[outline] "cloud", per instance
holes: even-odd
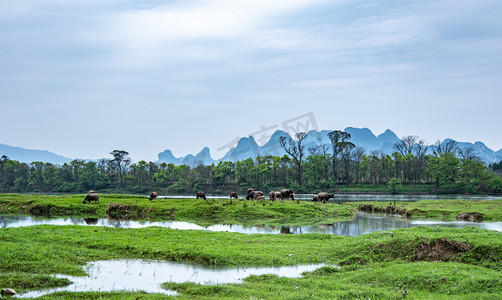
[[[255,30],[263,28],[275,18],[306,7],[312,7],[327,0],[281,0],[269,1],[259,0],[255,1],[209,0],[188,3],[184,2],[173,5],[164,5],[147,9],[127,11],[112,15],[104,24],[105,28],[102,37],[111,40],[121,46],[133,49],[145,49],[163,45],[167,46],[174,41],[206,40],[233,39],[245,38]]]

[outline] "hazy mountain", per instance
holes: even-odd
[[[209,148],[205,147],[198,153],[194,155],[190,154],[183,157],[175,157],[170,150],[166,150],[158,154],[158,162],[172,163],[176,165],[185,164],[191,166],[195,166],[201,163],[207,165],[221,161],[238,161],[259,156],[282,156],[286,154],[285,150],[280,146],[280,137],[290,137],[287,133],[281,130],[277,130],[263,146],[258,145],[253,136],[241,138],[238,142],[236,146],[228,151],[221,160],[214,160],[211,156]],[[366,154],[371,154],[372,151],[380,151],[383,153],[391,154],[396,151],[392,148],[400,139],[389,129],[376,137],[369,128],[358,128],[348,127],[343,130],[351,134],[351,140],[357,147],[361,147],[366,150]],[[36,161],[46,162],[61,165],[73,160],[45,150],[32,150],[0,144],[0,156],[5,155],[10,159],[22,162],[29,163]],[[474,143],[464,142],[457,142],[457,146],[464,151],[469,148],[474,149],[474,154],[487,163],[502,162],[502,148],[496,152],[488,147],[483,143],[478,141]],[[329,130],[323,130],[318,132],[313,130],[308,132],[303,142],[308,156],[311,153],[307,150],[324,145],[327,153],[331,153],[331,142],[328,136]],[[444,139],[444,144],[452,139]],[[434,146],[431,146],[430,152],[434,151]]]
[[[252,136],[248,137],[241,138],[237,144],[237,146],[229,150],[221,160],[222,161],[234,161],[234,162],[242,160],[249,158],[255,158],[260,155],[260,146],[256,142]]]
[[[263,146],[257,144],[253,136],[241,138],[235,147],[229,150],[220,161],[231,161],[235,162],[251,158],[255,159],[258,156],[282,156],[286,154],[285,150],[280,146],[280,137],[290,137],[287,133],[281,130],[277,130]],[[374,151],[379,151],[386,154],[391,154],[396,151],[394,149],[394,144],[401,141],[392,130],[388,129],[383,133],[376,137],[369,128],[358,128],[348,127],[343,130],[351,135],[350,141],[358,147],[365,148],[366,154],[370,154]],[[185,163],[192,166],[195,160],[205,164],[218,163],[210,157],[209,150],[206,146],[197,156],[189,155],[180,158],[176,158],[172,155],[171,151],[167,150],[159,154],[159,162],[171,162],[175,164]],[[328,153],[332,153],[331,142],[328,136],[329,130],[315,131],[309,131],[303,141],[307,155],[310,154],[309,150],[323,145]],[[484,161],[490,163],[497,162],[502,160],[502,149],[496,153],[481,142],[472,143],[458,142],[458,147],[463,150],[471,147],[475,150],[474,153]],[[445,139],[444,143],[451,139]],[[431,153],[435,148],[431,147]]]
[[[176,158],[172,153],[171,150],[166,150],[158,154],[158,163],[172,163],[176,165],[180,165],[182,164],[194,167],[200,164],[209,165],[213,163],[218,162],[211,158],[209,147],[204,147],[199,153],[194,156],[193,154],[186,155],[185,157]]]
[[[18,147],[9,146],[9,145],[0,144],[0,156],[6,155],[9,159],[18,161],[23,162],[28,164],[34,161],[37,161],[47,163],[51,163],[61,165],[68,162],[72,161],[72,159],[61,156],[46,150],[38,150],[26,149]]]
[[[173,155],[171,150],[166,150],[158,154],[158,162],[160,163],[164,162],[168,164],[171,163],[172,163],[175,165],[180,165],[182,161],[182,158],[177,158]]]

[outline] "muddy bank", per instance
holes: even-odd
[[[371,204],[359,204],[357,208],[358,211],[370,213],[393,214],[401,215],[407,218],[416,217],[427,217],[427,211],[421,210],[416,208],[409,210],[401,206],[401,207],[396,206],[396,204],[391,203],[387,206],[378,206]],[[482,222],[484,218],[484,214],[477,212],[463,212],[457,215],[456,219],[460,221],[478,222]]]

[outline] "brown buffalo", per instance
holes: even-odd
[[[320,201],[324,203],[326,203],[330,198],[334,198],[335,197],[334,194],[332,194],[325,192],[320,192],[318,195],[319,202]]]
[[[284,199],[290,199],[294,200],[294,194],[293,190],[289,189],[283,189],[279,192],[281,193],[281,197],[279,198]]]
[[[269,194],[269,197],[271,201],[276,201],[276,193],[275,191],[271,191]]]
[[[318,195],[314,195],[312,201],[314,202],[318,202],[319,200],[319,199]]]
[[[230,199],[232,199],[233,198],[238,199],[238,196],[236,192],[231,192],[230,195]]]
[[[149,200],[151,200],[156,199],[158,195],[157,192],[152,192],[150,195]]]
[[[265,194],[261,191],[253,190],[254,191],[250,191],[246,197],[247,200],[253,199],[257,199],[259,197],[264,195]]]
[[[206,200],[206,197],[204,192],[200,191],[196,193],[196,197],[197,199],[201,198],[205,200]]]
[[[257,190],[253,188],[248,188],[247,191],[247,196],[244,198],[248,199],[246,200],[253,199],[253,197],[252,193]]]
[[[90,205],[91,201],[96,201],[94,202],[99,203],[99,195],[98,197],[97,193],[90,193],[88,194],[87,194],[85,198],[84,198],[82,202],[85,204],[85,203],[89,203]]]

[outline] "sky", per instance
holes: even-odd
[[[502,0],[404,0],[398,1],[318,0],[199,0],[192,1],[122,0],[17,0],[0,2],[0,143],[30,149],[48,150],[66,157],[88,159],[111,158],[110,152],[116,149],[128,151],[133,160],[156,161],[158,153],[170,148],[176,157],[197,153],[205,146],[210,147],[213,159],[221,158],[237,139],[254,133],[274,130],[303,117],[307,125],[323,130],[342,130],[347,127],[369,128],[376,136],[391,128],[399,137],[415,135],[429,143],[448,138],[464,142],[482,141],[495,151],[502,149]]]

